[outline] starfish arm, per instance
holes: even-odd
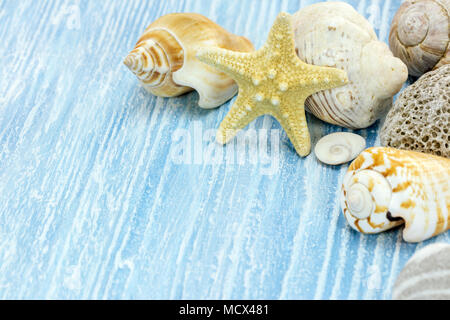
[[[348,82],[347,72],[346,71],[335,68],[330,67],[314,66],[317,70],[320,75],[321,73],[321,76],[319,80],[322,84],[322,89],[320,90],[334,89],[332,88],[340,87],[347,84]]]
[[[266,43],[264,46],[267,49],[274,50],[282,52],[289,53],[289,56],[295,56],[295,43],[292,22],[292,18],[290,14],[283,12],[281,12],[277,17],[271,29]]]
[[[256,107],[256,105],[253,100],[246,97],[242,95],[238,95],[238,97],[228,113],[220,125],[216,137],[216,141],[222,144],[225,144],[229,141],[236,135],[238,131],[245,127],[251,122],[258,117],[264,114],[262,110]]]
[[[348,80],[347,73],[343,70],[338,69],[330,67],[317,66],[313,65],[309,65],[310,76],[308,78],[308,84],[306,87],[301,81],[293,85],[294,89],[302,92],[306,92],[308,96],[313,94],[319,91],[331,89],[343,86],[347,84]]]
[[[238,80],[247,78],[246,73],[248,69],[248,65],[251,64],[252,59],[251,57],[251,53],[237,52],[220,48],[212,47],[200,47],[197,51],[196,57],[201,61],[227,74],[236,81]]]
[[[307,125],[304,107],[304,102],[305,98],[301,98],[296,96],[292,96],[282,100],[280,107],[280,112],[274,115],[286,132],[289,139],[292,143],[297,153],[303,157],[308,155],[311,149],[310,134]]]

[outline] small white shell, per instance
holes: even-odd
[[[427,246],[418,251],[412,256],[398,276],[393,289],[392,298],[395,300],[413,300],[418,299],[422,300],[426,299],[439,300],[450,300],[450,244],[442,243],[436,243]]]
[[[325,164],[334,165],[342,164],[350,161],[357,157],[365,148],[366,144],[365,139],[359,135],[348,132],[337,132],[328,135],[320,139],[316,145],[314,151],[317,158]]]

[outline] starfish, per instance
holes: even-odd
[[[348,82],[347,75],[345,71],[334,68],[311,65],[304,62],[296,55],[293,29],[290,15],[282,12],[278,16],[269,33],[268,40],[261,49],[248,53],[236,52],[220,48],[199,48],[197,54],[199,60],[212,66],[225,73],[235,80],[239,88],[238,97],[228,113],[220,125],[216,138],[219,143],[225,144],[235,136],[238,131],[246,126],[256,118],[266,114],[272,115],[279,122],[286,132],[295,149],[300,156],[309,155],[311,147],[310,138],[305,115],[304,104],[307,97],[316,92],[341,86]]]

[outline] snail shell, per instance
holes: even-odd
[[[348,132],[336,132],[323,137],[318,141],[314,149],[316,157],[323,163],[331,165],[336,165],[346,163],[354,159],[365,149],[366,143],[364,138],[356,134]]]
[[[409,74],[418,77],[427,72],[450,62],[450,53],[449,49],[450,35],[450,0],[419,0],[417,1],[405,1],[400,7],[393,19],[389,37],[389,43],[394,55],[398,57],[408,66]]]
[[[341,205],[344,214],[351,227],[363,233],[379,233],[404,223],[403,237],[406,242],[420,242],[448,230],[450,226],[450,159],[422,153],[382,147],[374,147],[366,150],[352,162],[344,178],[341,193]]]
[[[400,90],[408,75],[407,68],[401,60],[393,56],[386,44],[379,41],[369,22],[349,5],[341,2],[323,2],[303,8],[294,15],[294,23],[295,40],[298,56],[307,63],[322,66],[335,67],[346,71],[349,81],[347,85],[329,90],[320,91],[310,96],[306,101],[306,106],[308,110],[323,121],[353,129],[368,127],[385,114],[392,104],[392,97]]]
[[[203,108],[216,108],[234,96],[237,92],[237,86],[233,80],[223,73],[203,63],[196,59],[196,52],[199,47],[218,47],[241,52],[248,52],[254,49],[249,39],[232,34],[200,14],[188,13],[176,13],[164,16],[158,19],[148,27],[138,41],[133,51],[125,58],[124,63],[138,78],[146,90],[155,95],[165,97],[177,96],[195,89],[199,95],[199,106]]]

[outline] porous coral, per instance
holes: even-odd
[[[402,92],[392,108],[387,115],[386,120],[381,130],[380,137],[382,145],[408,150],[413,150],[450,158],[450,65],[445,65],[436,70],[426,73],[417,81]]]

